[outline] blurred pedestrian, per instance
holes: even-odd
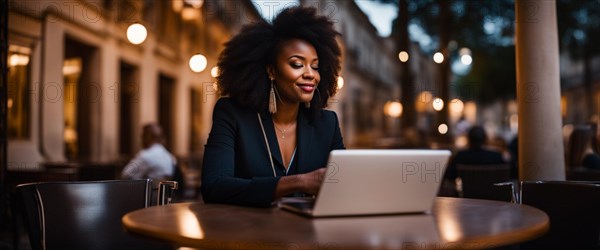
[[[471,127],[472,126],[470,122],[466,119],[464,115],[462,115],[456,123],[455,127],[455,131],[454,131],[456,136],[462,136],[466,134]]]
[[[598,129],[598,123],[596,122],[590,122],[589,125],[593,135],[592,142],[592,148],[596,154],[600,154],[600,129]]]
[[[518,135],[515,135],[510,142],[508,146],[508,149],[511,155],[511,158],[510,163],[512,167],[511,174],[511,178],[516,179],[518,179],[518,155],[519,157],[518,148]]]
[[[581,167],[596,169],[600,169],[600,156],[596,153],[594,151],[592,147],[592,143],[595,138],[595,136],[592,130],[588,125],[584,127],[578,127],[574,129],[569,138],[567,150],[566,155],[566,166],[570,168]]]
[[[143,128],[142,137],[142,144],[143,148],[125,167],[122,172],[122,178],[127,179],[143,179],[148,178],[156,181],[165,180],[171,180],[173,176],[176,165],[176,159],[163,145],[164,135],[163,137],[162,128],[157,124],[152,123],[146,124]]]
[[[452,180],[457,179],[457,165],[489,165],[506,163],[501,153],[491,150],[486,149],[484,146],[487,140],[487,136],[483,127],[479,126],[474,126],[469,129],[467,136],[469,145],[468,149],[459,151],[449,162],[445,175],[445,179]]]

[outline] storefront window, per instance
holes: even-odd
[[[201,141],[202,129],[203,122],[202,121],[202,92],[194,89],[192,89],[191,92],[191,134],[192,138],[190,141],[190,149],[192,153],[200,152],[204,148]]]
[[[162,74],[160,74],[159,79],[158,114],[159,123],[163,129],[163,133],[165,137],[165,147],[169,150],[173,151],[174,141],[175,141],[173,128],[175,123],[174,119],[174,115],[175,89],[175,79]]]
[[[8,135],[10,139],[28,139],[30,135],[30,101],[29,88],[30,62],[31,48],[14,45],[9,45],[8,64],[9,69],[8,74],[8,98],[7,102],[8,130]]]
[[[63,100],[64,107],[63,111],[64,117],[64,132],[65,152],[68,159],[74,159],[78,153],[78,129],[77,131],[78,123],[77,97],[80,78],[81,76],[82,62],[81,58],[68,58],[64,60],[63,68],[64,82],[63,95],[64,99]]]
[[[120,81],[118,85],[118,97],[117,101],[119,106],[119,139],[119,154],[125,159],[133,158],[136,152],[140,147],[140,141],[138,141],[141,132],[136,132],[138,131],[136,127],[138,123],[137,121],[138,113],[137,109],[139,101],[139,69],[135,66],[121,61],[120,70]]]

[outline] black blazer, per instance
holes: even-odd
[[[274,176],[263,134],[258,119],[257,113],[245,107],[241,107],[228,98],[221,98],[216,103],[213,113],[213,123],[205,149],[202,172],[202,184],[201,189],[204,201],[208,203],[225,203],[252,206],[269,206],[273,200],[275,188],[280,178],[285,175],[285,169],[283,165],[270,112],[262,112],[260,116],[268,139],[277,176]],[[315,116],[309,114],[302,104],[297,121],[297,147],[293,165],[290,171],[296,173],[306,173],[326,166],[330,150],[345,149],[340,131],[338,119],[333,111],[322,110]]]

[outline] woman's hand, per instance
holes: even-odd
[[[274,199],[277,199],[295,192],[303,192],[312,195],[316,195],[320,188],[322,182],[325,177],[326,172],[326,168],[321,168],[311,172],[300,174],[281,177],[277,185],[275,190]]]
[[[325,177],[326,172],[326,168],[321,168],[311,172],[303,174],[300,175],[300,179],[302,180],[303,184],[303,188],[302,192],[313,195],[319,194],[318,193],[322,182]]]

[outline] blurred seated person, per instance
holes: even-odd
[[[593,145],[592,140],[593,142],[595,136],[591,128],[587,127],[578,127],[573,130],[570,136],[568,144],[566,162],[566,167],[584,167],[594,169],[600,169],[600,156],[594,152]]]
[[[592,142],[592,149],[596,154],[600,154],[600,130],[598,127],[598,123],[596,122],[589,122],[588,125],[589,125],[593,135]]]
[[[158,124],[150,123],[143,126],[142,141],[143,149],[126,165],[122,172],[122,178],[127,179],[144,179],[148,178],[156,181],[165,180],[171,180],[173,176],[176,164],[175,156],[168,152],[162,144],[164,138],[163,136],[162,129]]]
[[[518,152],[516,149],[509,147],[514,147],[514,145],[509,145],[501,136],[496,136],[490,139],[490,144],[488,149],[494,151],[501,153],[505,163],[508,163],[511,167],[510,175],[511,179],[518,179],[518,169],[517,162],[514,158]],[[512,141],[509,143],[513,143]]]
[[[518,135],[515,135],[508,145],[508,149],[511,155],[510,162],[512,168],[511,173],[511,178],[518,179]]]
[[[459,151],[449,162],[444,179],[454,181],[457,177],[457,165],[489,165],[502,164],[506,163],[501,153],[496,151],[489,150],[484,148],[484,144],[486,143],[487,137],[486,133],[483,127],[479,126],[474,126],[469,129],[467,136],[469,148],[467,149]]]

